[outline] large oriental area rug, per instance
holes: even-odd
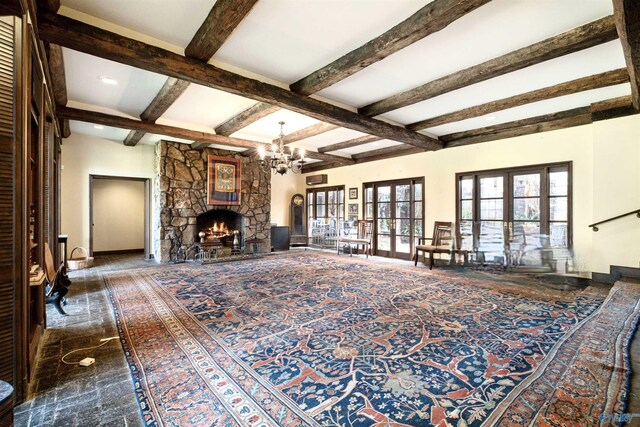
[[[429,272],[421,268],[397,266],[315,252],[298,252],[245,262],[201,266],[195,265],[166,266],[104,274],[146,425],[213,426],[425,426],[538,425],[561,426],[606,424],[608,414],[623,414],[629,374],[627,347],[638,317],[639,285],[619,282],[607,296],[586,292],[543,291],[508,283],[479,280],[445,272]]]

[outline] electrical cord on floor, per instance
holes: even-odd
[[[79,362],[69,362],[65,361],[65,358],[71,354],[77,352],[86,350],[95,349],[103,346],[109,342],[114,339],[119,339],[119,336],[115,336],[113,337],[105,338],[101,339],[102,343],[98,345],[84,348],[77,349],[69,352],[63,356],[62,355],[61,362],[67,365],[78,365],[81,363]]]

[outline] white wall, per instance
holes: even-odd
[[[636,219],[634,224],[627,220],[627,226],[620,225],[627,232],[633,227],[633,231],[620,240],[615,231],[602,229],[598,243],[603,247],[616,246],[617,250],[593,249],[593,233],[588,227],[598,212],[597,219],[640,208],[640,164],[639,153],[640,117],[634,116],[589,125],[490,142],[401,157],[318,172],[328,174],[328,185],[344,185],[346,189],[353,187],[359,187],[358,204],[362,205],[362,183],[408,177],[425,177],[425,233],[430,236],[432,223],[437,220],[455,220],[455,173],[565,161],[573,161],[573,238],[576,261],[575,268],[584,271],[608,272],[608,264],[638,267],[640,256],[640,239],[630,240],[640,231],[640,221]],[[634,194],[629,200],[608,190],[613,184],[622,186],[617,192]],[[305,192],[304,176],[298,179],[299,192]]]
[[[133,181],[117,179],[95,179],[93,183],[93,252],[138,249],[144,249],[145,199],[145,181]]]
[[[84,135],[72,134],[69,138],[63,139],[62,154],[61,193],[61,233],[69,235],[68,246],[69,253],[75,246],[82,246],[89,249],[89,175],[102,175],[143,178],[154,178],[154,146],[140,145],[133,147],[125,147],[122,143]]]

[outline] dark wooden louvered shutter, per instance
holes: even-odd
[[[16,243],[16,212],[20,210],[16,204],[16,144],[14,120],[14,83],[15,79],[14,64],[14,18],[8,18],[0,17],[0,379],[15,386],[14,372],[15,354],[16,349],[14,323],[15,289],[17,284],[16,267],[18,263]]]

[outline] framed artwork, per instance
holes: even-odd
[[[358,198],[358,188],[349,188],[349,199],[353,200]]]
[[[240,205],[241,199],[241,165],[240,160],[232,158],[220,157],[208,155],[208,164],[207,203],[211,205]]]
[[[358,204],[356,203],[351,203],[349,204],[348,205],[348,215],[350,216],[354,215],[357,216],[358,214]]]
[[[358,215],[349,215],[348,217],[348,221],[356,223],[354,222],[358,221]]]

